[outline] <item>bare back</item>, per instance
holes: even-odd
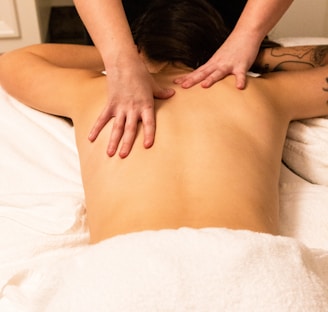
[[[100,74],[102,63],[100,55],[94,47],[63,45],[39,45],[1,56],[0,63],[0,81],[8,92],[27,105],[47,113],[71,118],[75,126],[76,137],[86,198],[87,212],[92,243],[115,235],[137,231],[185,227],[223,227],[277,233],[279,204],[278,187],[282,149],[288,125],[291,120],[328,115],[328,69],[327,46],[317,47],[268,49],[259,63],[265,68],[269,59],[270,68],[296,64],[307,69],[275,73],[259,78],[249,78],[246,90],[236,90],[234,77],[229,76],[206,90],[198,86],[186,90],[172,84],[175,78],[186,73],[183,69],[168,65],[154,77],[159,86],[176,88],[176,94],[170,99],[155,102],[157,128],[154,147],[145,150],[142,143],[143,134],[140,130],[131,153],[125,160],[116,156],[109,158],[105,152],[111,132],[112,122],[108,123],[95,142],[91,144],[87,139],[89,132],[100,113],[106,106],[108,95],[106,77]]]
[[[86,202],[92,242],[116,235],[135,231],[185,227],[224,227],[236,229],[246,229],[271,233],[277,233],[278,211],[278,185],[282,147],[289,120],[283,117],[264,93],[256,85],[256,80],[250,79],[248,87],[244,92],[235,89],[233,77],[229,77],[208,90],[197,87],[186,90],[178,88],[175,96],[168,100],[156,102],[156,118],[157,122],[156,139],[154,146],[146,151],[142,145],[142,134],[138,135],[131,154],[123,160],[118,157],[109,158],[105,152],[111,128],[110,123],[93,144],[85,140],[89,129],[101,109],[96,103],[75,120],[78,146],[81,160],[81,166],[86,196]],[[162,84],[172,80],[172,76],[159,74],[157,78]]]

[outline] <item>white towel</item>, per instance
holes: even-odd
[[[314,118],[301,121],[292,122],[288,130],[283,155],[283,159],[287,166],[298,175],[312,183],[328,186],[328,118]]]
[[[304,180],[299,179],[297,182],[285,182],[280,185],[280,211],[279,234],[287,236],[297,239],[311,248],[318,248],[328,250],[328,187],[326,186],[312,184]]]
[[[282,38],[273,38],[273,40],[279,43],[283,46],[295,46],[314,45],[324,45],[328,44],[328,37],[286,37]]]
[[[85,248],[74,256],[56,263],[50,261],[45,269],[39,268],[19,277],[16,288],[14,281],[3,293],[7,294],[14,304],[27,307],[27,311],[57,312],[61,311],[134,312],[175,311],[184,312],[217,311],[242,312],[246,311],[259,312],[269,311],[290,312],[298,311],[315,312],[328,311],[328,253],[311,251],[294,239],[246,231],[210,228],[197,230],[182,228],[178,230],[149,231],[118,236]],[[26,278],[32,279],[34,283],[25,283]],[[34,287],[23,288],[24,284]]]

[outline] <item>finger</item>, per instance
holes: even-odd
[[[184,80],[186,76],[182,76],[184,77],[180,77],[173,80],[174,83],[177,84],[181,84]]]
[[[174,80],[174,82],[179,84],[184,88],[188,88],[193,86],[201,81],[209,75],[213,70],[214,69],[210,66],[201,66],[191,73],[182,77],[180,77]]]
[[[171,88],[159,88],[153,91],[153,93],[154,97],[160,99],[166,99],[174,95],[175,94],[175,90]]]
[[[95,141],[99,134],[103,128],[108,122],[110,119],[114,117],[111,111],[111,108],[107,105],[106,107],[98,118],[97,118],[96,122],[89,133],[88,138],[91,142]]]
[[[144,134],[144,143],[143,143],[145,148],[149,148],[153,145],[155,136],[156,126],[155,116],[154,109],[143,110],[141,117],[142,117],[143,128]]]
[[[178,84],[182,85],[181,84],[190,79],[190,75],[192,78],[193,76],[198,74],[199,73],[203,70],[203,67],[200,67],[198,68],[191,73],[185,75],[177,78],[174,81],[174,83]]]
[[[207,78],[203,80],[201,84],[202,87],[207,88],[211,87],[213,84],[220,80],[221,80],[226,77],[229,73],[230,72],[226,70],[222,71],[217,70],[210,75],[206,77]]]
[[[242,72],[241,73],[235,74],[236,80],[236,87],[241,90],[243,90],[246,86],[246,81],[247,81],[246,77],[246,73]]]
[[[126,118],[125,126],[123,130],[124,130],[124,133],[122,139],[122,145],[120,149],[119,155],[122,159],[123,158],[127,157],[131,150],[135,140],[137,132],[138,122],[138,116],[135,114]]]
[[[110,156],[114,156],[117,150],[118,146],[123,134],[125,125],[125,115],[119,115],[115,117],[115,121],[114,121],[111,133],[109,144],[107,150],[107,154]]]
[[[200,71],[195,71],[188,75],[185,80],[181,83],[181,87],[185,88],[189,88],[204,80],[211,72],[209,71],[202,70]]]

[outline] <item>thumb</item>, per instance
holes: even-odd
[[[175,94],[175,90],[172,88],[156,88],[153,92],[154,97],[160,99],[165,99],[169,98]]]
[[[242,73],[235,74],[236,83],[236,87],[241,90],[245,89],[246,83],[246,73],[242,72]]]

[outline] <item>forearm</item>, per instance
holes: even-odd
[[[255,44],[259,46],[261,42],[264,38],[271,30],[276,24],[287,10],[293,1],[294,0],[267,0],[263,1],[259,0],[248,0],[243,12],[240,17],[238,22],[233,30],[232,35],[241,38],[247,38],[250,42],[250,44]]]
[[[66,69],[77,69],[88,70],[92,72],[100,72],[103,68],[102,60],[96,47],[76,45],[52,44],[39,44],[11,51],[4,54],[0,57],[0,83],[9,93],[25,102],[32,102],[34,94],[38,89],[40,84],[45,85],[54,80],[55,76],[59,69],[63,70]]]
[[[328,45],[323,45],[321,46],[310,46],[288,47],[282,47],[263,49],[259,54],[255,62],[254,66],[258,72],[264,73],[266,72],[281,71],[300,70],[304,70],[324,66],[328,64]]]
[[[139,60],[137,50],[134,43],[130,29],[121,0],[91,0],[74,0],[77,9],[92,38],[102,57],[106,68],[110,68],[112,65],[119,66],[125,66],[120,62],[127,62],[135,60]]]
[[[92,98],[94,84],[90,83],[99,77],[103,76],[100,71],[94,69],[101,63],[101,58],[96,48],[88,46],[41,44],[16,50],[3,54],[0,58],[0,84],[8,93],[23,103],[35,109],[43,111],[51,114],[71,117],[77,105]]]
[[[98,71],[102,71],[104,67],[101,56],[96,48],[92,46],[75,45],[65,44],[40,44],[25,47],[5,54],[13,54],[18,56],[18,58],[21,54],[23,58],[27,54],[31,54],[40,58],[56,66],[66,68],[73,68],[86,69]]]

